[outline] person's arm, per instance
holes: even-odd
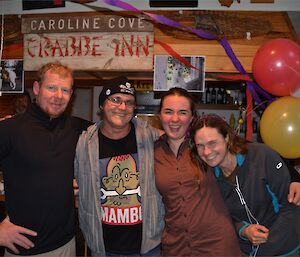
[[[253,245],[259,245],[267,242],[269,234],[269,230],[266,227],[259,224],[251,224],[245,228],[242,233],[242,235],[248,239]]]
[[[237,221],[232,223],[234,224],[237,233],[240,239],[247,241],[249,241],[254,245],[258,245],[264,243],[266,243],[269,235],[269,230],[264,226],[257,224],[250,224],[249,222],[245,221]]]
[[[291,178],[291,182],[296,182],[300,183],[300,175],[295,168],[291,165],[288,166]]]
[[[289,161],[285,159],[283,159],[288,167],[291,179],[291,183],[289,187],[288,201],[298,206],[300,206],[300,175],[295,168],[291,165]]]
[[[292,234],[295,232],[295,227],[296,217],[295,212],[297,207],[289,203],[287,197],[289,189],[290,183],[290,176],[288,168],[278,153],[268,148],[264,150],[266,151],[265,162],[264,170],[266,178],[266,188],[271,198],[272,198],[273,210],[276,215],[276,219],[272,225],[268,227],[269,231],[269,235],[267,243],[261,245],[259,250],[261,255],[266,255],[270,256],[277,255],[281,251],[294,240],[296,240],[295,235]]]
[[[18,254],[19,252],[16,246],[20,246],[28,249],[34,246],[32,242],[25,235],[36,236],[37,234],[36,232],[20,226],[14,225],[7,216],[0,224],[0,245],[8,248],[15,253]],[[12,148],[11,142],[10,138],[13,133],[11,123],[14,121],[11,119],[9,120],[5,120],[0,122],[0,164],[5,157],[9,154]]]
[[[0,165],[2,161],[7,155],[10,151],[11,150],[10,133],[12,130],[11,124],[12,120],[13,119],[7,119],[0,122]]]
[[[8,217],[6,217],[0,224],[0,245],[8,248],[16,254],[20,253],[19,252],[16,246],[17,245],[27,249],[34,247],[34,244],[24,235],[36,236],[37,234],[36,232],[20,226],[14,225],[16,224],[11,223]]]
[[[300,182],[292,182],[290,185],[289,189],[288,200],[289,202],[294,204],[298,206],[300,206]]]

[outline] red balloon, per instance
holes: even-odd
[[[284,96],[293,95],[296,91],[300,89],[300,46],[293,41],[286,39],[282,39],[280,38],[269,41],[259,48],[254,58],[252,68],[254,77],[257,83],[268,92],[274,95],[280,96]]]

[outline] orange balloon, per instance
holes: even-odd
[[[295,97],[290,96],[286,96],[278,99],[273,102],[267,107],[263,113],[260,123],[260,130],[261,136],[265,144],[266,144],[279,153],[283,157],[292,159],[300,157],[300,99]]]

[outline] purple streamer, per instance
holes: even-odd
[[[163,24],[173,27],[179,28],[183,28],[186,27],[182,24],[168,18],[164,16],[150,13],[146,12],[142,12],[145,14],[149,16],[154,20],[162,24]]]
[[[256,90],[262,95],[266,98],[272,101],[275,99],[271,96],[263,89],[256,83],[252,81],[249,81],[255,89]]]
[[[229,43],[225,37],[221,39],[214,35],[200,29],[195,29],[184,25],[180,23],[170,19],[164,16],[150,13],[142,11],[129,4],[119,0],[103,0],[104,3],[121,8],[125,10],[139,13],[143,13],[150,17],[157,22],[168,26],[186,30],[191,32],[197,35],[202,38],[210,40],[217,40],[222,46],[235,67],[241,74],[248,74],[236,56],[232,48]],[[260,105],[264,105],[261,100],[256,91],[256,90],[265,97],[271,100],[273,99],[268,93],[261,88],[255,83],[251,81],[245,81],[255,101]]]
[[[218,40],[220,39],[216,36],[212,34],[206,32],[202,30],[198,29],[190,28],[189,26],[189,31],[190,31],[202,38],[204,38],[210,40]]]
[[[238,71],[243,74],[247,74],[247,73],[240,62],[235,55],[233,50],[228,42],[226,38],[224,38],[220,40],[220,42],[224,49],[227,54]]]
[[[247,74],[246,70],[245,70],[240,62],[234,53],[234,52],[227,40],[224,38],[220,40],[220,42],[227,54],[231,60],[233,64],[236,68],[241,74]],[[257,84],[251,81],[246,81],[246,83],[249,88],[254,99],[257,103],[258,105],[262,105],[265,108],[259,96],[256,91],[256,90],[260,90],[258,91],[262,92]],[[266,97],[265,91],[263,95]],[[268,99],[270,97],[269,95]]]
[[[252,81],[246,81],[246,83],[255,101],[264,108],[265,108],[265,106],[258,95],[253,84],[253,83],[250,82]]]

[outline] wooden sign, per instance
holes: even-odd
[[[99,16],[84,16],[52,17],[24,18],[22,20],[22,34],[33,33],[55,33],[78,32],[132,32],[134,31],[147,32],[153,31],[153,24],[147,21],[144,16],[134,17],[126,17],[111,15],[103,15]]]
[[[95,15],[93,16],[34,17],[22,19],[22,31],[24,34],[24,70],[29,71],[36,70],[44,64],[53,61],[59,61],[75,70],[153,70],[153,24],[146,21],[145,17],[141,16],[137,17],[125,17],[113,15]]]
[[[41,65],[51,61],[59,61],[64,64],[75,70],[153,70],[153,33],[147,32],[123,32],[95,33],[91,32],[81,33],[64,33],[42,34],[24,34],[24,71],[33,71],[39,69]]]

